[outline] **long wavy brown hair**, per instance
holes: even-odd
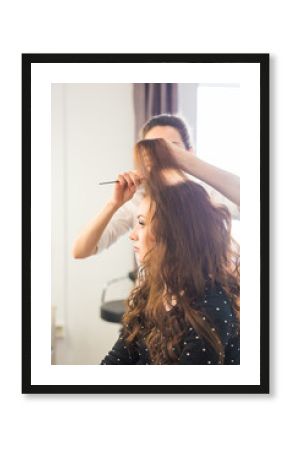
[[[209,320],[203,321],[204,313],[199,306],[206,287],[212,288],[218,285],[223,289],[232,303],[237,319],[239,319],[239,248],[231,239],[231,215],[225,206],[213,204],[206,191],[202,186],[187,178],[179,168],[170,150],[169,144],[163,139],[141,140],[135,147],[134,152],[136,168],[144,175],[145,191],[150,200],[149,218],[150,229],[156,240],[154,247],[147,253],[139,273],[138,283],[131,293],[127,302],[127,307],[123,320],[123,336],[129,345],[142,338],[149,351],[150,358],[153,364],[178,364],[178,357],[182,348],[181,344],[189,327],[193,327],[202,338],[212,347],[219,357],[219,361],[223,363],[224,350],[220,337],[213,331]]]

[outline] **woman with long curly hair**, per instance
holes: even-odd
[[[180,169],[176,161],[168,150],[168,142],[162,139],[147,139],[135,144],[135,160],[138,171],[142,174],[145,194],[138,212],[137,223],[130,236],[140,263],[138,282],[128,298],[126,311],[124,315],[120,336],[113,348],[103,360],[101,364],[239,364],[239,247],[231,238],[231,218],[227,207],[213,204],[204,188],[187,177]]]

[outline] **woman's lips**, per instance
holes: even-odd
[[[134,252],[138,252],[139,250],[139,248],[135,247],[133,247]]]

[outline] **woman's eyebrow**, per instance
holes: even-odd
[[[137,217],[137,218],[141,217],[145,218],[145,216],[141,214],[140,213]]]

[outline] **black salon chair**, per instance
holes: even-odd
[[[137,275],[137,270],[130,272],[125,276],[113,279],[106,283],[103,289],[101,298],[101,302],[100,315],[103,320],[110,322],[117,323],[121,323],[122,317],[125,311],[125,299],[119,299],[111,300],[107,301],[105,300],[108,289],[111,285],[122,281],[130,279],[134,283],[136,279]]]

